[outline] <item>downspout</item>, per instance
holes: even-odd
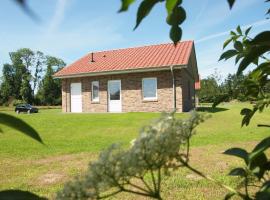
[[[172,83],[173,89],[173,103],[174,113],[176,110],[176,93],[175,78],[173,68],[173,66],[170,66],[172,77],[172,81],[173,85]]]
[[[68,109],[67,104],[67,79],[65,79],[65,89],[66,93],[65,98],[65,102],[66,106],[65,110],[66,114],[68,112],[67,107]]]

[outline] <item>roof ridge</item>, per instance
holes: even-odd
[[[93,53],[99,53],[113,51],[123,50],[130,49],[139,48],[150,47],[155,46],[166,45],[170,45],[174,43],[170,42],[165,42],[167,43],[152,44],[148,44],[140,46],[126,47],[115,49],[104,50],[102,51],[103,50],[99,51],[95,51],[87,53],[87,55]],[[177,44],[190,42],[194,43],[194,40],[182,40],[184,41],[177,42]]]

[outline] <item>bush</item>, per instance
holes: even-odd
[[[20,104],[21,104],[28,103],[24,101],[19,99],[14,99],[11,103],[11,105],[16,106]]]

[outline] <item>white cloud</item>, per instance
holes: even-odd
[[[203,42],[213,39],[223,36],[228,35],[231,30],[227,30],[229,31],[225,31],[223,32],[217,33],[201,38],[197,40],[196,41],[197,44]],[[266,24],[270,23],[270,20],[264,20],[266,19],[258,21],[257,21],[253,23],[249,24],[247,24],[240,27],[243,29],[245,29],[251,26],[253,27],[257,27],[262,25],[266,25]]]
[[[66,8],[67,10],[68,0],[57,0],[56,8],[54,12],[54,14],[52,18],[49,23],[48,27],[47,28],[47,34],[51,34],[58,29],[59,26],[63,20],[65,16]]]

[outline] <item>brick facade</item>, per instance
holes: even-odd
[[[81,82],[82,86],[82,112],[108,112],[108,102],[107,85],[109,80],[121,80],[121,86],[122,112],[168,112],[172,111],[174,107],[173,94],[173,84],[171,71],[166,71],[152,72],[121,74],[117,75],[95,76],[76,78],[68,78],[62,79],[62,108],[63,112],[70,112],[70,83]],[[186,85],[186,76],[183,72],[183,70],[174,70],[176,90],[176,104],[177,112],[188,111],[186,110],[191,109],[192,105],[185,106],[182,102],[186,99],[182,97],[186,95],[188,89]],[[142,95],[142,78],[146,78],[149,77],[157,77],[157,95],[158,99],[154,101],[144,101]],[[91,95],[91,81],[99,81],[99,102],[92,102]],[[191,88],[190,95],[194,94],[193,88]],[[192,81],[189,85],[194,84]]]

